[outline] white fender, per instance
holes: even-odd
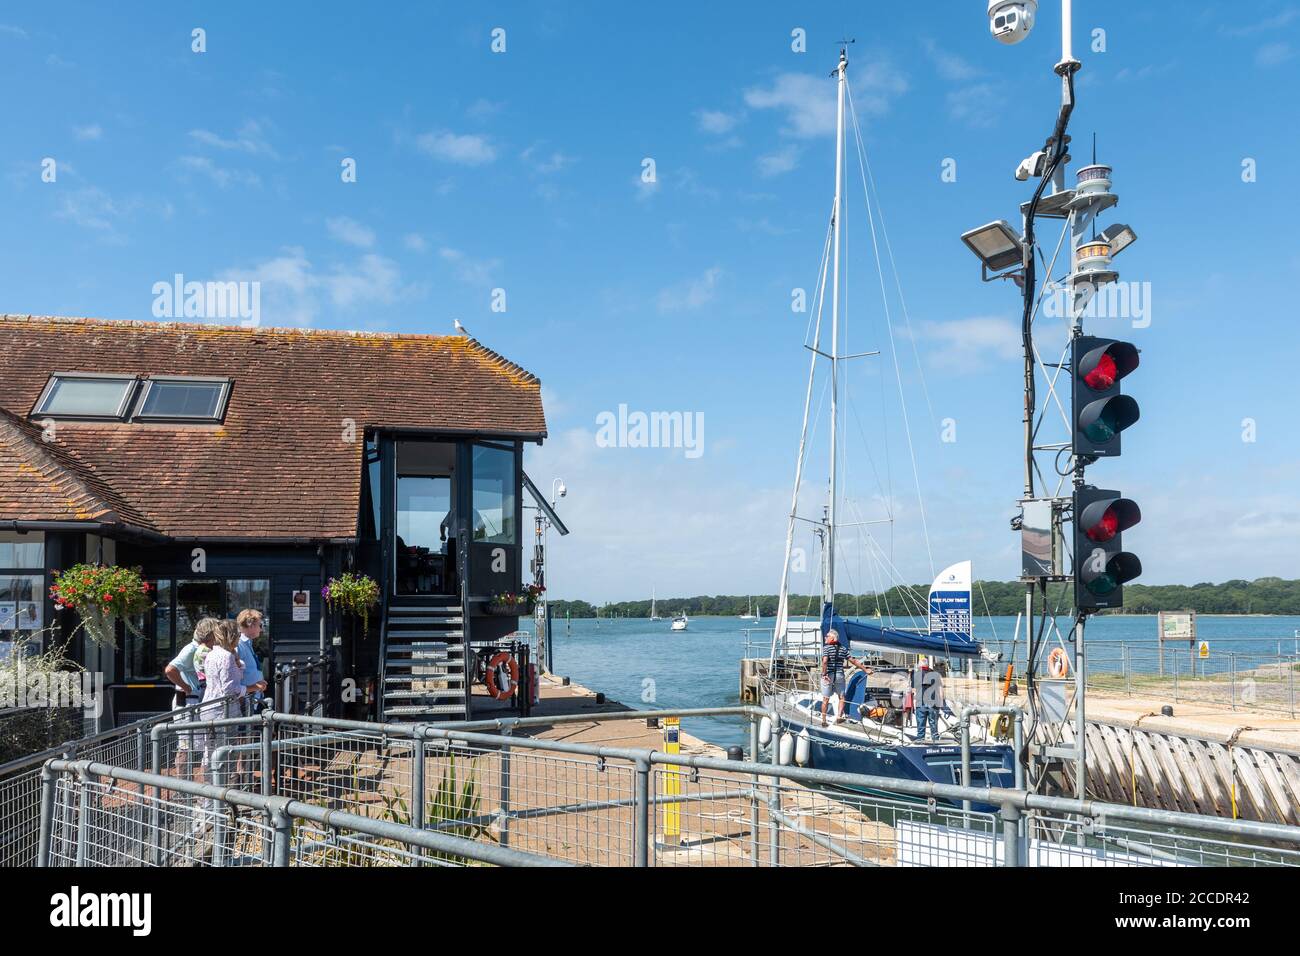
[[[787,731],[781,735],[778,748],[778,761],[780,765],[785,766],[790,764],[794,750],[794,735]]]
[[[795,747],[795,762],[801,766],[808,766],[810,762],[811,752],[811,747],[810,736],[806,727],[804,728],[798,736]]]
[[[771,743],[772,735],[772,723],[770,717],[764,715],[759,722],[758,737],[760,745],[765,747]]]

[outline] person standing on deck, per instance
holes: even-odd
[[[840,644],[838,632],[831,628],[827,633],[822,653],[821,682],[822,697],[821,718],[821,726],[827,726],[827,714],[830,697],[834,694],[838,695],[836,724],[843,722],[844,716],[846,685],[844,675],[845,662],[850,662],[860,669],[866,669],[862,663],[849,655],[847,648]]]
[[[924,662],[920,662],[914,672],[915,688],[917,739],[921,740],[927,737],[927,724],[931,739],[938,740],[939,734],[939,713],[945,707],[941,675]]]
[[[260,700],[268,685],[259,666],[252,642],[261,636],[263,625],[263,618],[261,612],[251,609],[244,609],[238,615],[236,621],[239,633],[238,646],[238,653],[244,668],[243,675],[243,683],[246,693],[251,694],[253,704]]]

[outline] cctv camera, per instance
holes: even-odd
[[[1037,7],[1037,0],[989,0],[987,9],[990,22],[990,31],[995,38],[1005,44],[1017,44],[1026,37],[1032,29]]]
[[[1040,150],[1035,152],[1021,162],[1015,172],[1015,178],[1019,181],[1025,181],[1031,176],[1041,176],[1044,172],[1046,156],[1046,150]]]
[[[560,498],[566,497],[567,493],[567,488],[562,482],[558,489],[558,493]]]

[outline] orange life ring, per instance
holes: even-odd
[[[1058,647],[1053,649],[1048,656],[1048,668],[1050,676],[1054,678],[1062,678],[1067,675],[1069,667],[1068,655],[1063,648]]]
[[[519,680],[519,666],[514,656],[505,651],[500,651],[489,660],[485,670],[485,682],[489,695],[498,700],[508,699],[514,692]],[[508,680],[503,684],[498,684],[498,670],[503,667],[507,668]]]

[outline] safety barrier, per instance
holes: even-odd
[[[534,725],[681,716],[734,716],[750,720],[751,756],[758,753],[758,708],[713,708],[489,721],[455,726],[382,724],[266,712],[259,717],[152,726],[149,771],[66,760],[52,761],[40,828],[49,863],[173,864],[418,865],[507,861],[483,855],[498,850],[518,851],[534,861],[627,866],[899,865],[1117,866],[1300,865],[1300,828],[1042,796],[1019,789],[967,787],[704,756],[538,739],[518,734]],[[273,806],[266,801],[289,801],[296,809],[283,854],[276,848]],[[433,846],[413,836],[422,833],[458,842]],[[347,821],[334,833],[320,820]]]

